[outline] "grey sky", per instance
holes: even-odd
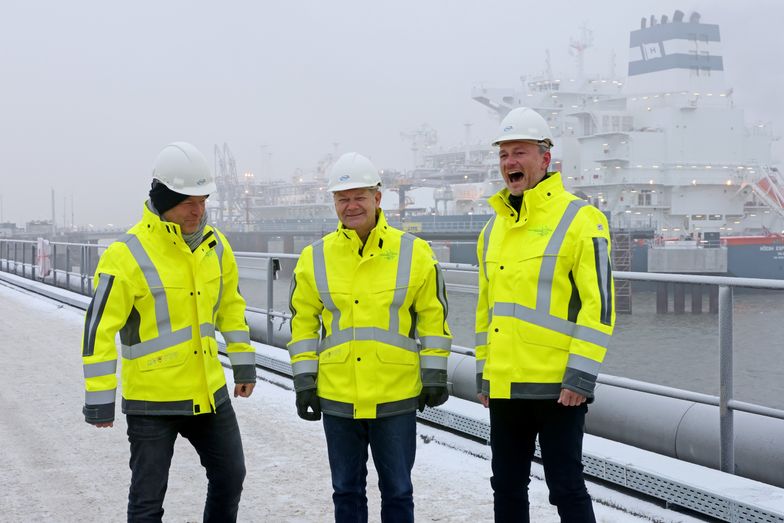
[[[774,121],[779,132],[784,129],[784,49],[780,37],[784,6],[779,0],[729,1],[552,1],[537,5],[517,0],[280,1],[107,1],[4,0],[0,6],[0,183],[4,219],[18,223],[51,217],[50,188],[55,188],[58,225],[62,222],[64,197],[68,199],[67,221],[71,220],[70,199],[73,194],[76,223],[129,224],[136,220],[148,188],[151,164],[161,146],[180,139],[194,143],[213,161],[213,144],[229,143],[240,170],[277,178],[290,177],[298,168],[308,172],[327,152],[356,150],[371,157],[379,167],[411,168],[410,148],[399,135],[426,122],[437,130],[442,146],[464,142],[466,122],[472,122],[472,141],[489,139],[497,123],[470,95],[472,86],[519,86],[519,76],[543,71],[545,50],[550,49],[553,70],[574,73],[574,59],[568,55],[568,43],[584,22],[594,33],[594,45],[586,56],[586,72],[609,73],[611,52],[616,52],[616,74],[625,74],[629,31],[639,27],[640,17],[698,10],[704,23],[720,23],[727,83],[734,88],[735,105],[747,109],[747,121]]]

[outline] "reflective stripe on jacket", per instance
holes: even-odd
[[[493,398],[558,398],[563,387],[592,398],[597,375],[612,333],[615,317],[610,259],[610,240],[607,219],[599,210],[566,191],[562,184],[560,173],[551,174],[532,189],[525,192],[520,214],[509,204],[509,190],[504,189],[489,199],[496,212],[480,234],[476,252],[480,261],[479,290],[476,318],[476,340],[477,374],[481,376],[481,391]]]
[[[417,405],[417,398],[423,385],[446,385],[447,360],[451,346],[451,335],[446,322],[447,304],[443,279],[434,254],[426,242],[389,226],[379,210],[376,226],[370,233],[363,247],[356,232],[342,227],[304,249],[295,268],[291,286],[292,338],[289,346],[296,390],[317,387],[322,409],[325,413],[352,418],[376,418],[413,411]]]
[[[127,414],[199,414],[212,411],[228,397],[223,367],[217,357],[216,328],[222,332],[234,371],[235,383],[255,383],[255,355],[249,339],[249,330],[244,318],[245,302],[238,290],[238,272],[233,253],[226,239],[217,229],[207,226],[201,245],[192,252],[183,239],[178,225],[162,220],[144,205],[143,219],[107,248],[99,261],[94,280],[94,295],[86,315],[82,351],[86,391],[85,414],[87,421],[100,422],[114,420],[117,356],[115,337],[119,331],[121,344],[123,412]]]

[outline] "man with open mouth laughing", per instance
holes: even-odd
[[[476,327],[477,388],[479,400],[490,410],[491,440],[495,521],[529,521],[527,488],[537,435],[551,503],[556,506],[562,522],[595,522],[591,501],[583,480],[581,456],[584,420],[614,324],[613,287],[610,262],[610,242],[607,219],[599,210],[565,190],[559,172],[548,173],[553,143],[550,127],[543,117],[533,109],[520,107],[511,111],[501,122],[501,134],[493,144],[499,147],[499,165],[506,187],[488,200],[496,212],[482,231],[476,247],[480,264]]]

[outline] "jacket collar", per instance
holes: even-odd
[[[364,246],[373,246],[380,242],[382,242],[389,228],[388,224],[385,218],[383,211],[379,208],[376,212],[376,225],[372,228],[364,245],[362,243],[356,231],[352,229],[347,228],[340,222],[337,229],[338,237],[348,239],[359,251],[363,250]]]
[[[521,214],[545,205],[551,200],[565,192],[562,180],[561,173],[556,171],[551,173],[545,178],[538,183],[535,187],[524,192],[523,197],[523,206],[521,210]],[[506,217],[512,212],[516,218],[517,213],[513,208],[509,201],[509,190],[505,187],[487,200],[499,216]]]

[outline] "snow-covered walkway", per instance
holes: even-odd
[[[0,283],[0,352],[4,360],[0,371],[0,521],[104,522],[124,520],[130,471],[124,417],[120,414],[113,429],[97,429],[84,423],[82,415],[83,390],[80,348],[83,312]],[[251,399],[233,399],[242,432],[248,473],[240,509],[240,522],[326,522],[332,520],[331,489],[322,424],[302,421],[296,415],[289,380],[261,372],[261,379]],[[421,424],[413,477],[417,520],[428,522],[466,522],[493,521],[488,447]],[[200,522],[207,482],[197,456],[186,441],[179,439],[176,448],[165,505],[165,522]],[[593,483],[589,485],[600,522],[669,521],[699,521]],[[556,511],[549,505],[540,467],[535,465],[531,491],[532,522],[558,522]],[[368,478],[371,521],[378,521],[379,500],[374,471]]]

